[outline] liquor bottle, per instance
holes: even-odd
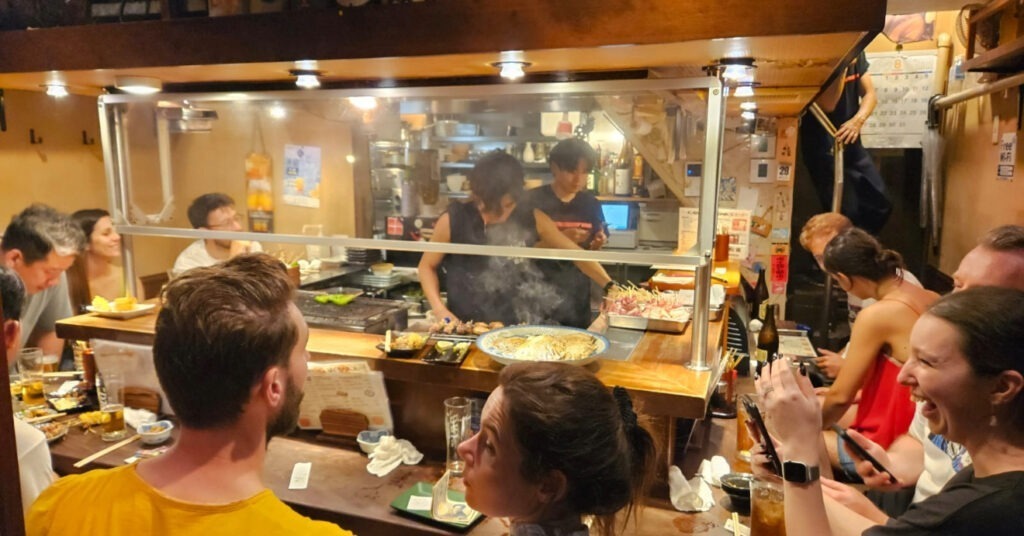
[[[644,181],[644,160],[639,151],[635,151],[633,156],[632,171],[632,191],[634,196],[642,196],[645,190]]]
[[[600,145],[598,145],[596,151],[596,155],[592,170],[588,178],[588,189],[595,195],[601,195],[602,185],[603,180],[604,180],[602,172],[602,151]]]
[[[757,283],[754,290],[754,297],[753,306],[751,311],[751,315],[764,321],[765,317],[765,310],[769,297],[769,293],[766,282],[765,270],[762,267],[759,272]]]
[[[758,334],[757,347],[755,354],[755,358],[758,364],[758,371],[766,364],[774,360],[777,356],[779,348],[779,333],[776,324],[776,304],[767,304],[765,313],[764,324]]]
[[[631,176],[632,160],[632,148],[629,142],[624,142],[623,147],[616,164],[614,184],[614,195],[619,196],[629,196],[632,192]]]
[[[266,233],[273,232],[273,195],[271,171],[271,160],[268,154],[257,152],[252,152],[245,157],[246,193],[246,206],[249,218],[249,230],[253,232],[262,232]]]

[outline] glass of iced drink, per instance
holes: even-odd
[[[21,349],[17,356],[17,365],[21,381],[22,405],[26,407],[45,404],[43,376],[43,351],[39,348],[30,347]]]
[[[782,483],[776,479],[756,478],[751,486],[751,499],[750,532],[751,536],[785,536],[786,532],[785,523],[783,492]]]

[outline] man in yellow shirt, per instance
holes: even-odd
[[[273,436],[289,432],[295,426],[306,377],[308,327],[292,300],[294,289],[282,264],[269,256],[258,254],[239,256],[217,266],[192,269],[172,281],[164,291],[164,305],[157,318],[153,358],[159,380],[182,428],[175,445],[165,455],[128,466],[65,477],[48,488],[34,503],[27,517],[28,535],[64,534],[131,535],[225,534],[264,535],[352,535],[333,524],[311,520],[294,512],[265,487],[261,476],[268,442]]]

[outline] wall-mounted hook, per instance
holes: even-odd
[[[83,145],[92,145],[96,144],[94,138],[88,138],[86,130],[82,130],[82,141]]]
[[[41,144],[43,143],[43,139],[41,136],[37,138],[35,134],[34,129],[30,129],[30,144]]]

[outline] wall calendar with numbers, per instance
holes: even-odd
[[[863,146],[870,148],[920,148],[926,125],[929,100],[931,96],[937,56],[935,51],[909,51],[897,53],[882,53],[868,54],[869,72],[877,94],[878,105],[862,129]]]

